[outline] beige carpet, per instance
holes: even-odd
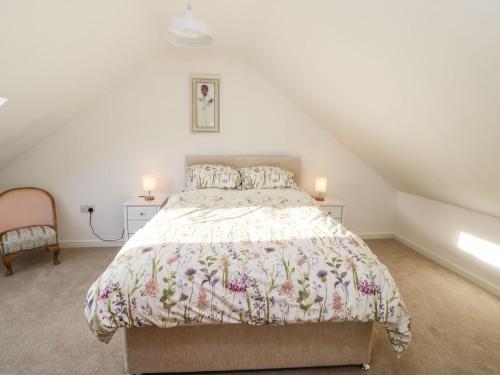
[[[117,248],[63,249],[61,256],[62,264],[56,267],[51,264],[51,255],[44,252],[20,256],[13,261],[15,276],[7,278],[0,276],[0,374],[123,374],[123,336],[120,331],[107,346],[98,342],[87,328],[83,313],[83,303],[87,289],[113,258]],[[383,329],[377,327],[370,374],[500,374],[500,299],[430,261],[393,240],[372,240],[367,243],[387,266],[398,283],[406,303],[412,315],[414,337],[409,349],[399,361],[393,353]],[[293,374],[365,374],[357,366],[348,367],[271,371],[244,372],[244,374],[284,375]]]

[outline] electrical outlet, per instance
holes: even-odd
[[[81,205],[80,208],[80,212],[83,213],[88,213],[88,211],[91,207],[95,213],[95,206],[93,205]]]

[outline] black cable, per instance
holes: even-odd
[[[92,232],[96,237],[102,241],[109,242],[113,242],[121,240],[124,238],[124,227],[122,230],[122,234],[120,238],[116,239],[105,239],[99,236],[95,231],[92,225],[92,213],[93,211],[90,207],[89,210],[89,222]]]

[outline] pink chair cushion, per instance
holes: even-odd
[[[55,226],[56,224],[53,219],[53,209],[51,197],[45,192],[37,189],[25,188],[26,189],[12,190],[0,195],[0,233],[19,228],[31,226],[44,225]]]

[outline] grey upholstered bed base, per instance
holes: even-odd
[[[344,322],[340,323],[322,322],[280,326],[254,326],[235,324],[197,325],[162,328],[149,327],[139,328],[127,328],[125,333],[126,351],[125,359],[127,372],[131,374],[175,372],[199,372],[254,369],[289,368],[362,364],[369,364],[373,339],[373,322]]]

